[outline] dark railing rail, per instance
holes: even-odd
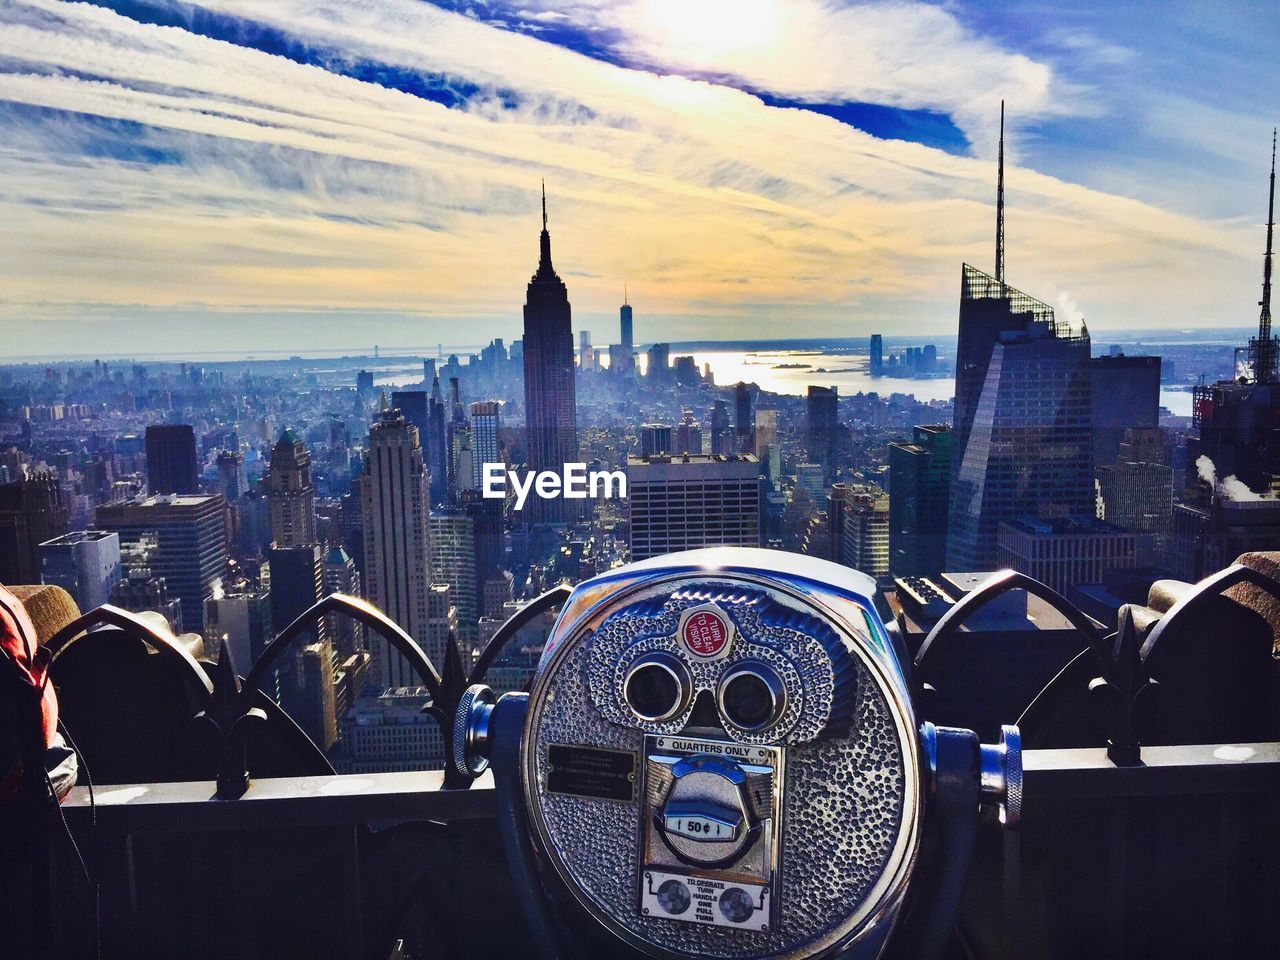
[[[208,890],[184,888],[194,869],[173,851],[199,850],[198,874],[215,883],[232,882],[240,905],[224,913],[195,955],[220,956],[238,944],[252,956],[266,956],[267,944],[302,942],[312,935],[319,908],[363,926],[327,943],[318,956],[382,958],[397,940],[436,955],[507,955],[525,936],[514,911],[475,916],[462,932],[449,925],[456,897],[490,906],[511,900],[510,879],[500,852],[492,777],[485,773],[471,790],[447,789],[442,771],[387,774],[254,779],[239,800],[218,800],[214,781],[109,786],[94,792],[77,786],[63,808],[72,832],[96,850],[99,876],[119,881],[102,903],[107,951],[145,955],[154,943],[187,944],[189,912],[200,910]],[[1062,939],[1092,955],[1127,957],[1156,934],[1143,929],[1188,909],[1183,902],[1151,903],[1157,883],[1183,885],[1184,877],[1160,875],[1161,850],[1147,820],[1191,808],[1204,833],[1228,842],[1208,882],[1230,891],[1241,848],[1232,824],[1280,803],[1280,742],[1145,747],[1141,766],[1115,766],[1105,748],[1029,750],[1024,753],[1024,819],[1020,831],[983,831],[985,854],[969,881],[970,918],[981,928],[972,955],[983,959],[1064,957]],[[270,938],[253,926],[251,904],[272,903],[282,883],[297,887],[297,896],[342,896],[341,903],[314,903],[311,911],[272,910]],[[1219,899],[1206,906],[1206,923],[1260,930],[1237,904]],[[1094,899],[1104,906],[1084,925],[1058,912],[1060,904]],[[1259,857],[1276,847],[1276,836],[1247,838]],[[419,930],[404,905],[414,903],[427,919]],[[64,861],[64,888],[75,888],[74,865]],[[1227,941],[1241,947],[1240,930],[1226,930]],[[74,937],[63,956],[76,956]]]

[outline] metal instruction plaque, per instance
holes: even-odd
[[[626,802],[634,800],[637,758],[633,752],[621,750],[558,744],[549,744],[548,751],[547,791],[553,793],[587,798]]]

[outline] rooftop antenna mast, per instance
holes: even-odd
[[[1271,332],[1271,288],[1273,249],[1275,186],[1276,131],[1273,127],[1273,147],[1270,177],[1268,215],[1262,296],[1255,364],[1255,377],[1258,383],[1268,383],[1275,379],[1276,371],[1276,351]]]
[[[995,278],[999,283],[1004,283],[1004,232],[1005,228],[1004,217],[1004,101],[1002,98],[1001,105],[999,146],[998,151],[997,212],[996,237]]]

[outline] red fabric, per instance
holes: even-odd
[[[38,655],[37,633],[29,616],[19,600],[4,587],[0,585],[0,645],[13,661],[24,678],[35,688],[44,687],[41,705],[44,743],[46,747],[50,745],[57,728],[58,718],[58,706],[53,684],[47,682],[47,664],[44,657]]]

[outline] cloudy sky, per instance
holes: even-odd
[[[1275,6],[1242,2],[1085,4],[804,0],[442,0],[104,0],[98,3],[4,0],[0,4],[0,324],[7,354],[424,347],[519,337],[523,288],[536,263],[539,179],[546,177],[556,266],[569,285],[577,326],[612,340],[624,282],[632,293],[639,340],[954,332],[961,262],[991,268],[995,159],[1000,99],[1008,106],[1008,280],[1095,328],[1245,326],[1256,322],[1270,137],[1280,80]]]

